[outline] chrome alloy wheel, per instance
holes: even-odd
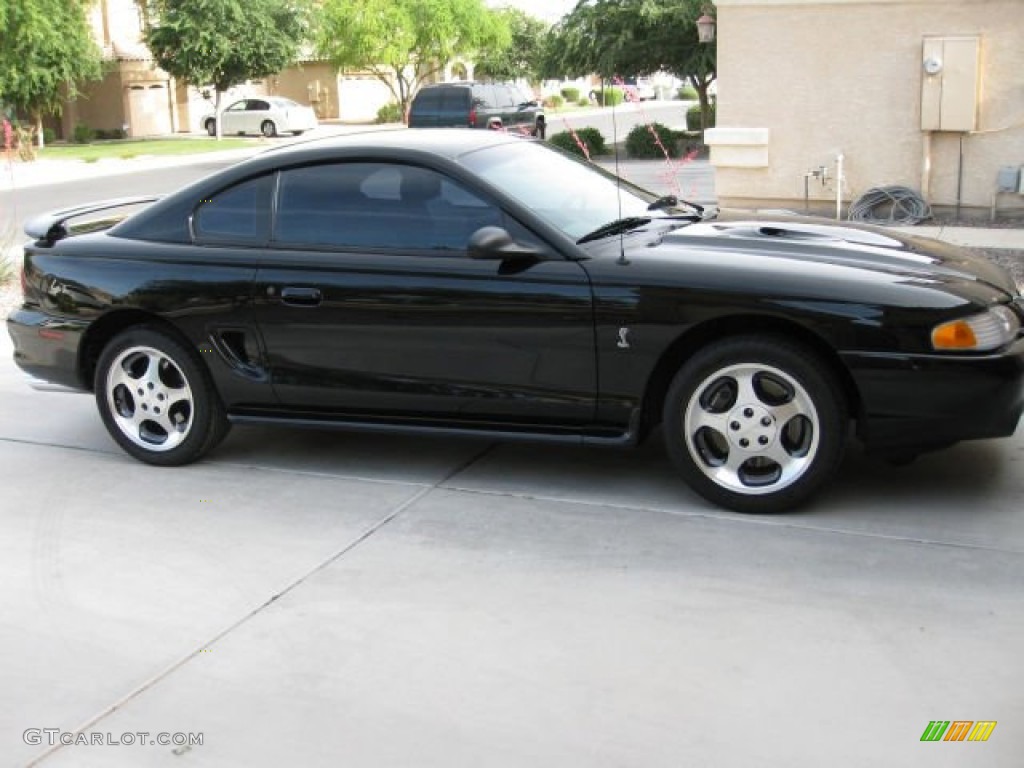
[[[685,408],[682,427],[686,445],[697,467],[715,484],[730,491],[745,495],[760,495],[778,492],[798,481],[813,464],[819,447],[820,435],[819,417],[812,398],[797,380],[778,368],[756,363],[742,363],[721,368],[705,378],[695,389]]]
[[[187,437],[192,426],[195,409],[193,394],[186,377],[180,368],[169,356],[154,348],[145,346],[133,346],[121,352],[110,366],[106,377],[105,390],[108,406],[117,427],[132,443],[148,451],[169,451],[181,444]]]

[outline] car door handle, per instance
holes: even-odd
[[[316,306],[320,304],[322,300],[322,294],[319,288],[297,287],[286,287],[281,289],[281,298],[283,303],[298,306]]]

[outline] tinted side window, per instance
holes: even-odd
[[[273,176],[265,176],[243,182],[220,192],[208,201],[201,201],[193,216],[193,227],[197,240],[204,242],[225,242],[247,244],[257,244],[266,242],[269,234],[269,205]]]
[[[497,106],[502,108],[514,106],[516,102],[512,89],[504,85],[496,85],[494,88],[496,96],[496,100]]]
[[[484,225],[501,225],[502,219],[500,210],[458,184],[429,169],[390,163],[352,163],[324,165],[286,171],[281,174],[274,240],[288,245],[379,250],[464,251],[472,232]]]
[[[473,87],[474,102],[477,106],[494,109],[496,105],[496,98],[493,86],[487,85],[477,85]]]
[[[439,89],[435,88],[424,88],[415,96],[414,103],[414,107],[423,110],[435,110],[439,108],[441,101],[443,92]]]

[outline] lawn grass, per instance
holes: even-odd
[[[168,139],[134,139],[94,142],[89,144],[56,144],[48,146],[39,152],[39,158],[44,159],[68,160],[75,159],[91,163],[100,159],[115,158],[126,159],[144,155],[184,155],[215,151],[238,149],[251,146],[259,140],[253,139],[227,138],[217,141],[211,138],[170,138]]]

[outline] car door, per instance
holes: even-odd
[[[526,94],[517,86],[513,85],[510,88],[515,106],[515,113],[514,122],[518,127],[526,126],[532,129],[535,124],[536,109],[532,105],[532,98]]]
[[[493,86],[495,95],[495,103],[500,115],[502,122],[502,126],[507,129],[515,127],[518,118],[517,113],[517,107],[512,89],[508,86],[503,84],[496,84]]]
[[[230,105],[222,112],[221,119],[221,129],[223,134],[227,134],[240,133],[246,130],[246,111],[247,100],[241,100]]]
[[[550,251],[551,258],[513,263],[469,258],[465,249],[471,233],[485,225],[504,225],[521,239],[541,243],[482,196],[436,171],[388,161],[363,161],[291,169],[280,172],[272,248],[257,275],[255,310],[275,391],[285,406],[306,413],[441,419],[448,421],[578,426],[593,421],[596,386],[591,289],[581,266]]]
[[[270,105],[267,101],[260,99],[249,99],[246,104],[245,119],[245,129],[246,133],[260,133],[262,130],[262,123],[270,117]]]
[[[474,128],[487,128],[493,120],[501,118],[501,112],[496,102],[495,87],[489,84],[475,84],[472,88],[473,99],[472,108],[475,114]]]

